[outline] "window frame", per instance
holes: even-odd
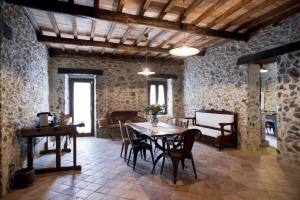
[[[148,105],[150,105],[150,89],[151,85],[155,85],[156,98],[156,102],[158,102],[158,100],[159,88],[158,90],[159,85],[163,85],[164,89],[165,105],[165,112],[161,114],[164,115],[166,115],[168,111],[168,95],[167,97],[168,87],[167,80],[158,80],[160,81],[153,80],[149,80],[148,83]]]

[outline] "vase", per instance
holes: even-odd
[[[150,122],[154,128],[155,127],[156,127],[158,123],[158,120],[157,115],[151,114],[150,117]]]

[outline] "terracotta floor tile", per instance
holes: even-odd
[[[57,200],[76,199],[85,199],[94,200],[101,199],[118,200],[122,199],[151,200],[162,200],[175,199],[182,200],[186,199],[191,200],[243,200],[299,200],[300,194],[300,168],[283,164],[277,161],[275,149],[267,149],[260,152],[244,152],[233,149],[225,149],[220,152],[213,147],[204,145],[199,143],[195,143],[193,151],[198,179],[196,180],[193,173],[191,163],[186,161],[186,167],[183,171],[179,165],[178,171],[177,184],[173,185],[172,166],[170,159],[166,159],[164,170],[160,176],[161,162],[158,162],[154,174],[151,174],[152,165],[148,154],[147,160],[138,158],[136,172],[132,168],[132,161],[128,166],[119,155],[121,147],[120,141],[112,141],[108,139],[88,138],[78,138],[78,154],[77,159],[82,168],[82,172],[74,171],[68,171],[49,174],[37,175],[35,183],[28,188],[16,190],[11,190],[8,195],[3,198],[5,200],[33,200],[53,199]],[[55,165],[55,160],[53,155],[46,155],[35,160],[35,167],[47,166],[45,164]],[[72,155],[67,153],[62,156],[64,165],[72,165]]]

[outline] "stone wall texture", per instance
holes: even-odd
[[[185,63],[184,78],[184,109],[185,115],[193,115],[193,110],[201,108],[212,109],[222,109],[234,111],[238,112],[238,127],[239,147],[244,150],[258,150],[261,145],[262,138],[260,123],[259,102],[251,92],[253,92],[253,84],[250,88],[249,82],[254,81],[259,89],[259,76],[253,72],[250,77],[248,65],[237,65],[237,60],[240,56],[258,52],[291,42],[296,41],[300,39],[300,13],[280,22],[275,26],[269,26],[259,31],[247,42],[230,41],[213,48],[209,49],[204,57],[197,56],[186,59]]]
[[[68,103],[66,102],[65,93],[67,92],[65,75],[56,73],[58,68],[75,68],[102,69],[104,74],[101,76],[96,76],[96,119],[101,118],[106,112],[110,112],[116,110],[139,110],[143,111],[145,106],[148,104],[147,82],[147,78],[141,75],[137,75],[137,72],[142,70],[145,64],[143,60],[116,59],[110,58],[76,56],[66,54],[62,54],[49,58],[49,78],[50,88],[49,93],[50,111],[59,114],[66,112],[68,112]],[[182,103],[182,65],[170,64],[166,62],[150,62],[149,65],[154,72],[159,73],[175,74],[179,77],[173,81],[173,112],[175,116],[182,116],[183,112]]]
[[[269,64],[264,65],[264,67],[269,71],[265,73],[261,73],[261,92],[264,92],[264,111],[269,112],[276,112],[277,110],[277,104],[278,106],[277,97],[277,62]]]
[[[0,189],[2,195],[6,193],[9,182],[9,177],[14,170],[22,165],[21,147],[24,143],[20,137],[17,130],[22,126],[32,124],[36,119],[36,113],[48,110],[48,52],[45,46],[37,42],[35,31],[30,22],[25,14],[24,10],[19,7],[9,5],[1,1],[0,16],[12,29],[13,33],[12,41],[1,37],[0,60],[0,88],[1,94],[0,99],[1,119],[0,123],[1,153],[1,167],[0,171],[1,185]]]
[[[293,53],[285,55],[281,57],[278,66],[278,92],[277,90],[279,110],[278,115],[278,145],[279,159],[285,161],[289,163],[293,163],[300,166],[300,51],[298,51]]]

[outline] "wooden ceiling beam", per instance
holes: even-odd
[[[52,57],[58,57],[62,56],[62,57],[66,55],[71,56],[76,56],[95,57],[99,57],[101,54],[101,58],[121,59],[123,59],[138,60],[143,63],[145,60],[145,56],[137,56],[136,54],[128,55],[118,55],[108,54],[104,55],[103,51],[99,52],[100,53],[93,51],[92,53],[84,52],[86,51],[81,51],[80,54],[77,53],[73,50],[66,50],[65,52],[59,49],[55,48],[50,48],[49,51],[49,56]],[[162,63],[160,62],[165,62],[164,59],[159,58],[158,56],[151,56],[151,62],[157,62]],[[176,62],[173,64],[183,64],[183,59],[179,60],[171,59]],[[166,63],[168,63],[167,60]]]
[[[47,13],[51,24],[55,33],[56,33],[57,37],[60,37],[60,32],[55,18],[54,14],[50,12]]]
[[[274,3],[274,0],[265,0],[264,2],[260,4],[249,10],[245,13],[240,16],[239,16],[234,20],[230,21],[232,22],[227,23],[220,28],[220,30],[225,30],[231,27],[231,26],[238,25],[242,24],[249,20],[249,17],[253,15],[255,13]]]
[[[220,16],[218,17],[214,20],[208,23],[206,27],[209,28],[210,28],[219,23],[234,13],[239,10],[244,6],[245,6],[253,0],[243,0],[239,2],[233,6],[225,12]]]
[[[111,25],[106,37],[105,40],[107,43],[109,41],[115,28],[116,24],[115,23],[111,23]]]
[[[299,4],[299,0],[292,0],[273,9],[264,14],[261,15],[257,18],[253,20],[243,24],[236,28],[237,31],[242,31],[240,30],[248,29],[257,25],[267,20],[272,17],[272,16],[277,15],[282,12],[286,10],[290,9],[298,4]]]
[[[72,19],[72,28],[75,40],[76,38],[77,40],[78,35],[77,28],[76,17],[72,17],[71,21]]]
[[[186,8],[184,13],[183,16],[186,16],[193,12],[203,1],[206,1],[204,0],[196,0],[193,2]]]
[[[160,19],[163,19],[167,13],[171,10],[177,1],[178,0],[169,0],[162,10],[159,16]]]
[[[25,13],[28,17],[28,18],[35,29],[37,31],[41,31],[41,29],[36,20],[34,17],[34,16],[31,11],[30,9],[25,8],[24,11],[25,9]]]
[[[94,0],[94,8],[99,8],[99,1],[101,0]]]
[[[141,8],[139,15],[139,16],[143,16],[146,11],[150,6],[151,0],[144,0],[142,5]]]
[[[296,41],[294,42],[288,43],[274,48],[265,50],[257,53],[246,55],[239,57],[237,61],[237,65],[241,65],[255,62],[266,59],[271,58],[285,54],[299,50],[300,50],[300,41]]]
[[[140,35],[134,43],[134,45],[136,45],[140,43],[145,37],[145,34],[149,33],[151,30],[151,28],[147,27]]]
[[[170,43],[170,41],[171,41],[180,36],[182,34],[180,33],[176,33],[171,36],[166,40],[159,45],[158,46],[158,47],[162,47]]]
[[[37,9],[55,12],[61,13],[68,14],[80,17],[91,18],[99,20],[105,20],[119,23],[140,25],[155,28],[165,29],[166,30],[185,31],[191,34],[205,35],[209,36],[222,38],[227,39],[247,41],[249,38],[249,36],[245,34],[229,32],[230,31],[222,31],[211,29],[198,27],[194,25],[180,23],[167,21],[148,17],[145,17],[112,11],[75,4],[71,5],[67,3],[59,1],[46,0],[42,1],[38,0],[5,0],[9,3],[20,5]]]
[[[125,4],[125,0],[118,0],[117,9],[118,12],[122,12]]]
[[[267,26],[268,25],[281,21],[281,20],[296,14],[300,12],[300,4],[295,5],[297,6],[292,7],[289,9],[281,13],[280,13],[272,18],[262,22],[256,25],[255,27],[248,29],[246,33],[249,34],[250,34],[257,31],[262,28]]]
[[[147,45],[150,46],[160,37],[167,32],[163,30],[158,33],[150,40],[149,41]]]
[[[126,31],[122,38],[121,39],[120,43],[124,43],[127,39],[130,33],[130,31],[131,27],[129,26]]]
[[[219,0],[219,1],[212,5],[203,13],[191,23],[196,25],[198,24],[202,21],[207,17],[209,16],[218,9],[222,6],[227,2],[229,1],[227,0]]]
[[[95,34],[96,25],[96,21],[92,19],[91,32],[91,34],[90,39],[93,40],[94,40]]]
[[[37,33],[37,37],[38,41],[48,43],[65,44],[83,46],[88,46],[101,47],[115,49],[130,51],[139,51],[137,52],[146,51],[153,52],[168,53],[169,49],[153,47],[148,47],[132,45],[121,44],[106,42],[95,41],[87,40],[74,39],[57,37],[45,36],[40,33]]]

